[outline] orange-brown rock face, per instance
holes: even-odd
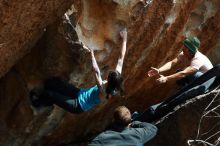
[[[1,64],[0,69],[0,78],[14,65],[25,55],[26,55],[35,44],[36,41],[41,37],[43,33],[45,28],[50,24],[60,18],[68,8],[69,8],[73,1],[64,0],[60,1],[59,0],[55,1],[48,1],[38,0],[34,1],[28,0],[20,0],[16,1],[1,1],[0,4],[0,34],[0,56],[1,54],[0,60]]]
[[[157,85],[154,80],[147,77],[146,73],[151,66],[158,67],[178,54],[182,45],[182,41],[185,36],[193,35],[197,35],[202,42],[201,51],[207,54],[215,64],[220,62],[219,49],[220,21],[220,1],[216,0],[155,0],[149,5],[145,6],[145,3],[138,0],[111,0],[45,1],[38,0],[36,1],[4,1],[0,2],[0,72],[0,112],[1,120],[0,135],[1,133],[0,143],[4,145],[54,145],[70,143],[74,144],[78,141],[85,140],[91,135],[100,131],[106,127],[111,121],[112,110],[118,105],[124,104],[132,110],[142,110],[152,104],[160,101],[175,91],[175,84],[171,83],[162,85]],[[94,50],[99,66],[104,78],[105,78],[109,70],[114,69],[120,50],[121,44],[121,40],[119,37],[119,31],[124,27],[128,27],[128,39],[127,50],[123,70],[124,83],[126,95],[126,99],[116,99],[101,105],[91,111],[78,115],[67,113],[57,107],[48,110],[36,116],[31,109],[28,97],[29,92],[32,88],[41,84],[43,80],[51,76],[59,76],[66,79],[80,87],[87,87],[95,84],[91,66],[90,56],[82,47],[80,42],[82,42]],[[198,106],[194,106],[192,110],[203,107],[203,103]],[[191,134],[196,131],[190,131],[190,133],[184,132],[184,137]],[[177,146],[186,145],[181,143],[172,143]],[[181,124],[182,120],[178,120],[177,123]],[[166,127],[165,131],[160,133],[165,134]],[[173,130],[171,126],[169,130]]]

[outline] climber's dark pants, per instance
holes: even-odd
[[[188,85],[194,81],[196,79],[203,75],[205,73],[203,73],[199,71],[196,72],[192,74],[188,75],[185,77],[176,81],[177,85],[181,86],[179,87],[184,87]]]
[[[81,90],[70,84],[66,81],[64,81],[58,78],[53,78],[46,80],[44,83],[44,88],[45,90],[43,95],[45,100],[43,101],[46,102],[48,104],[55,104],[72,113],[78,113],[83,112],[78,100],[78,92]]]
[[[163,102],[159,104],[152,106],[149,108],[138,117],[134,120],[144,121],[147,122],[151,122],[160,118],[167,114],[167,113],[171,111],[178,105],[191,98],[204,93],[208,91],[210,89],[218,84],[219,84],[220,76],[220,64],[218,65],[215,66],[215,67],[208,71],[188,85],[180,90],[175,94],[172,96],[168,98]]]

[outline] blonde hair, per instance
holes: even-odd
[[[131,121],[131,115],[130,111],[127,107],[123,106],[121,106],[117,107],[114,111],[114,124],[121,126],[127,126]]]

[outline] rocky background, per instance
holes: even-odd
[[[141,111],[150,105],[159,102],[174,92],[175,87],[174,83],[165,84],[157,86],[154,80],[148,78],[146,73],[151,66],[158,67],[176,55],[180,50],[182,44],[182,40],[187,36],[194,35],[198,36],[201,41],[201,52],[207,54],[214,64],[220,63],[220,0],[153,0],[148,6],[145,1],[135,0],[24,0],[1,0],[0,5],[0,126],[0,145],[4,146],[43,145],[51,146],[62,145],[80,145],[80,143],[85,143],[88,138],[104,129],[111,121],[112,110],[117,106],[122,104],[127,106],[133,111],[137,110]],[[28,96],[31,89],[42,84],[42,81],[51,76],[58,76],[68,80],[79,87],[86,87],[95,84],[91,68],[91,63],[89,55],[82,46],[82,43],[95,50],[96,57],[104,79],[110,69],[114,69],[120,51],[121,41],[119,36],[119,32],[124,26],[128,28],[128,47],[123,69],[124,84],[126,95],[124,99],[115,99],[105,104],[99,106],[93,110],[79,115],[70,114],[57,107],[45,111],[41,113],[35,113],[31,108]],[[187,146],[187,139],[191,139],[196,136],[199,120],[203,110],[214,95],[188,105],[186,110],[181,109],[173,116],[161,123],[162,127],[159,135],[150,143],[145,145],[164,146],[170,145],[175,146]],[[212,118],[206,125],[211,125]]]

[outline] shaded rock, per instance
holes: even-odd
[[[138,0],[126,0],[122,1],[114,0],[110,0],[52,1],[39,1],[4,1],[0,2],[0,62],[0,76],[2,77],[0,81],[0,107],[1,125],[0,130],[2,135],[0,139],[0,143],[4,145],[53,145],[84,140],[105,128],[111,121],[111,115],[115,107],[122,104],[128,106],[132,111],[137,110],[142,111],[147,107],[162,100],[175,91],[175,83],[171,83],[157,86],[153,79],[146,78],[146,73],[151,66],[160,66],[167,61],[177,55],[182,44],[182,40],[185,36],[192,35],[198,35],[202,43],[201,51],[208,54],[215,63],[219,63],[218,46],[219,48],[220,12],[220,2],[217,0],[197,0],[193,1],[189,0],[169,0],[165,1],[155,0],[145,8],[143,3]],[[115,99],[105,104],[99,106],[91,111],[78,115],[68,114],[56,106],[52,111],[47,111],[39,115],[34,116],[30,106],[28,95],[29,91],[34,87],[41,85],[43,80],[52,76],[57,76],[66,79],[79,87],[87,87],[95,84],[91,68],[90,56],[85,51],[82,46],[83,43],[96,50],[95,54],[104,79],[106,77],[109,70],[114,69],[120,50],[120,41],[118,33],[125,25],[128,29],[128,49],[125,60],[123,70],[124,83],[126,94],[126,99]],[[177,126],[175,128],[181,130],[176,132],[185,136],[178,135],[182,145],[184,138],[189,134]],[[202,109],[203,105],[199,102],[197,107]],[[177,117],[173,117],[170,123],[175,121]],[[181,143],[172,141],[175,146]],[[67,8],[71,8],[64,14]],[[165,126],[163,131],[167,130]],[[161,132],[163,135],[167,132]]]
[[[219,98],[220,100],[219,90],[210,93],[204,94],[187,101],[186,103],[181,105],[181,107],[176,107],[175,111],[171,113],[162,120],[158,122],[157,126],[158,126],[159,130],[158,135],[151,141],[147,144],[145,145],[150,146],[164,146],[168,145],[183,146],[188,146],[187,141],[190,140],[204,140],[209,137],[213,135],[214,135],[213,137],[207,140],[207,142],[214,144],[216,140],[217,140],[219,136],[218,131],[220,127],[219,126],[219,117],[217,117],[212,113],[209,110],[216,108],[220,103]],[[202,117],[209,111],[210,113],[206,115],[208,117]],[[214,111],[219,112],[218,107],[217,109],[212,111]],[[213,102],[211,101],[215,98],[216,98]],[[199,133],[198,135],[198,131],[199,129]],[[213,134],[217,133],[216,135]]]

